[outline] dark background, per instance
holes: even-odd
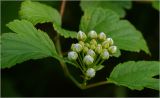
[[[144,90],[140,91],[135,90],[131,90],[125,87],[120,87],[113,84],[109,84],[89,89],[85,90],[82,90],[75,86],[69,79],[64,76],[62,69],[59,64],[59,62],[52,58],[47,58],[36,60],[30,60],[17,65],[9,69],[1,69],[1,96],[27,96],[25,97],[33,96],[31,97],[38,96],[95,96],[140,96],[158,96],[159,92],[155,90],[145,88]],[[111,58],[105,63],[106,67],[102,70],[98,72],[96,76],[91,82],[95,82],[98,81],[103,80],[109,75],[112,70],[118,63],[127,61],[132,60],[136,61],[143,60],[149,60],[147,61],[154,60],[159,60],[159,20],[159,12],[152,8],[151,3],[139,2],[133,2],[133,6],[131,10],[126,10],[127,14],[125,18],[129,20],[137,29],[141,31],[143,35],[147,42],[149,48],[151,52],[152,56],[150,56],[141,51],[140,53],[129,52],[125,51],[121,51],[122,55],[118,58]],[[66,3],[66,7],[63,19],[63,27],[69,30],[73,30],[78,31],[81,15],[82,17],[83,13],[79,5],[80,2],[73,1],[69,1]],[[8,22],[18,18],[18,12],[20,8],[20,2],[16,1],[6,1],[8,2],[1,1],[1,32],[6,33],[4,32],[9,32],[9,29],[4,25]],[[45,31],[50,35],[55,36],[54,31],[50,23],[43,24],[39,24],[35,26]],[[69,49],[72,42],[75,42],[75,40],[61,38],[63,52],[67,52]],[[53,2],[49,2],[43,2],[59,10],[60,8],[60,1]],[[69,65],[70,70],[74,70],[73,74],[79,73],[75,68]]]

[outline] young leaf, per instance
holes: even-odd
[[[132,6],[132,2],[130,1],[86,1],[82,0],[80,5],[81,5],[82,10],[84,11],[89,8],[94,8],[92,9],[100,7],[104,9],[109,9],[115,11],[120,17],[124,17],[126,13],[125,14],[125,9],[130,9]]]
[[[77,33],[74,31],[72,31],[66,30],[62,28],[58,25],[54,23],[53,26],[54,28],[57,32],[58,33],[62,36],[64,36],[66,38],[76,38],[77,37]]]
[[[2,68],[8,68],[16,64],[16,63],[20,63],[27,60],[32,59],[38,59],[50,56],[55,57],[57,60],[58,58],[58,57],[54,44],[46,33],[40,30],[38,30],[29,22],[25,20],[14,20],[14,21],[7,24],[7,25],[11,30],[15,32],[16,33],[6,33],[2,34]]]
[[[29,0],[25,0],[27,1],[22,2],[20,11],[19,13],[21,18],[24,19],[28,20],[29,21],[35,25],[38,23],[53,22],[59,25],[61,25],[61,18],[59,12],[55,9],[47,5],[39,3],[40,2],[32,2]]]
[[[145,41],[141,33],[137,30],[135,28],[129,21],[125,20],[120,20],[117,14],[110,10],[105,10],[101,8],[92,9],[88,8],[90,9],[86,9],[83,16],[81,20],[80,29],[81,30],[87,33],[91,30],[94,30],[98,32],[103,32],[107,34],[107,36],[112,37],[115,43],[118,47],[120,49],[131,51],[139,52],[141,50],[146,51],[144,52],[149,53],[149,51]]]
[[[125,86],[131,89],[142,90],[144,87],[153,89],[158,90],[159,88],[159,81],[160,83],[159,79],[153,78],[153,76],[160,75],[160,71],[159,73],[160,67],[160,62],[156,61],[140,61],[138,62],[131,61],[127,62],[117,65],[113,70],[110,75],[108,79],[108,81],[113,83],[117,85],[120,85]]]

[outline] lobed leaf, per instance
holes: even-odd
[[[76,38],[77,37],[77,33],[74,31],[72,31],[66,30],[62,28],[58,25],[57,24],[53,24],[54,29],[58,32],[57,33],[61,34],[60,35],[65,37],[66,38]]]
[[[15,32],[16,33],[6,33],[2,34],[2,68],[7,68],[11,67],[17,63],[20,63],[27,60],[32,59],[38,59],[50,56],[55,58],[58,59],[59,59],[53,42],[52,41],[46,33],[40,30],[38,30],[29,22],[25,20],[14,20],[14,21],[7,24],[7,25],[11,30]]]
[[[119,49],[121,49],[129,51],[139,52],[141,50],[145,51],[146,53],[150,53],[146,43],[141,33],[137,30],[136,29],[129,21],[125,20],[120,20],[118,15],[114,12],[110,10],[105,10],[101,8],[89,9],[91,8],[87,9],[86,9],[83,16],[81,20],[80,29],[86,33],[88,33],[90,30],[94,30],[98,32],[102,32],[106,33],[108,37],[112,37],[115,43],[115,45],[117,45]]]
[[[120,85],[125,86],[129,88],[135,90],[133,89],[138,90],[142,90],[144,87],[153,89],[158,90],[159,90],[159,84],[160,80],[155,78],[153,78],[153,76],[160,75],[160,71],[159,73],[160,67],[160,62],[158,61],[139,61],[137,62],[131,61],[127,62],[121,64],[118,64],[113,70],[110,75],[108,79],[108,81],[117,85]]]
[[[66,38],[76,38],[76,32],[63,29],[62,27],[61,29],[61,17],[58,11],[55,9],[47,5],[39,3],[40,2],[32,2],[29,0],[22,2],[20,11],[19,13],[21,18],[24,19],[28,20],[29,21],[35,25],[38,23],[52,22],[55,30],[62,36],[64,36]]]
[[[61,17],[58,11],[55,9],[47,5],[37,2],[33,2],[29,0],[25,0],[27,1],[22,2],[21,7],[19,13],[21,18],[24,19],[28,20],[29,21],[35,25],[38,23],[53,22],[59,25],[61,25]]]
[[[131,9],[132,6],[132,2],[130,0],[128,1],[88,1],[82,0],[80,4],[83,11],[84,11],[89,8],[94,8],[92,9],[100,7],[104,9],[109,9],[117,13],[120,17],[124,17],[126,13],[125,10],[126,9]]]

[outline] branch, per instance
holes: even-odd
[[[63,16],[66,3],[66,0],[62,0],[62,1],[60,12],[62,18]]]

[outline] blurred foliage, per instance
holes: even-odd
[[[152,2],[152,6],[157,10],[160,11],[160,1],[158,0],[156,2],[156,0]]]
[[[3,97],[16,96],[24,96],[28,97],[33,96],[31,97],[38,96],[36,97],[42,96],[40,97],[47,96],[45,97],[52,96],[91,96],[126,96],[130,97],[131,96],[135,97],[139,96],[150,96],[154,97],[158,96],[159,92],[157,91],[145,88],[145,89],[139,92],[130,90],[129,88],[115,86],[114,84],[111,84],[89,89],[83,91],[78,88],[67,78],[63,74],[63,72],[58,62],[57,62],[52,58],[47,58],[45,59],[35,60],[31,60],[20,64],[10,69],[5,69],[1,70],[2,75],[1,76],[1,92]],[[146,40],[151,52],[152,56],[147,55],[143,52],[139,52],[141,54],[122,51],[122,56],[120,56],[120,59],[114,58],[107,62],[105,62],[106,66],[103,70],[98,72],[96,78],[90,82],[94,82],[102,80],[106,77],[106,71],[109,77],[109,73],[114,69],[112,68],[120,62],[123,62],[129,60],[158,60],[159,56],[159,43],[158,38],[159,40],[158,30],[159,26],[158,19],[158,11],[154,10],[150,4],[141,3],[137,2],[133,2],[133,8],[127,11],[126,18],[137,28],[142,32],[144,37]],[[78,31],[79,26],[81,17],[83,13],[80,8],[80,2],[72,1],[68,1],[66,7],[63,19],[63,27],[69,30],[73,30]],[[18,18],[18,13],[20,6],[21,1],[1,1],[1,33],[10,31],[4,25],[13,20]],[[65,39],[61,38],[62,40],[62,48],[64,52],[69,50],[68,46],[70,46],[72,42],[75,42],[75,40]],[[60,8],[60,1],[53,2],[47,1],[49,2],[42,2],[50,5],[55,8],[59,10]],[[46,24],[44,25],[40,24],[36,26],[42,29],[46,28],[51,28],[50,24]],[[79,73],[79,71],[75,70],[71,67],[70,68],[74,73]],[[64,42],[69,44],[63,44]]]

